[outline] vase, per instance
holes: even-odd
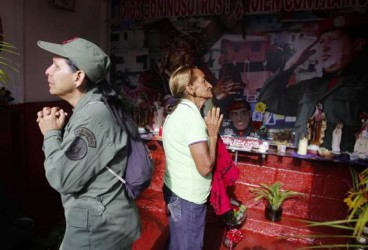
[[[230,249],[234,249],[236,247],[237,243],[233,241],[229,241],[231,240],[225,237],[223,243],[226,248]]]
[[[275,210],[274,211],[270,205],[267,205],[265,209],[265,218],[268,220],[275,222],[281,221],[282,213],[282,208],[280,207],[279,209]]]
[[[228,229],[228,230],[241,228],[245,222],[247,217],[246,213],[244,214],[240,218],[232,219],[233,220],[225,219],[224,217],[224,222]]]

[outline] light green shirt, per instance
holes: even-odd
[[[204,204],[207,200],[210,190],[212,177],[212,173],[205,177],[203,177],[198,171],[190,151],[190,145],[200,142],[208,142],[208,136],[206,126],[198,108],[189,100],[183,99],[171,115],[166,118],[163,128],[163,142],[166,158],[166,169],[164,179],[165,185],[173,192],[181,198],[197,204]]]

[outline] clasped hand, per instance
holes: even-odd
[[[44,134],[48,131],[51,130],[60,130],[64,127],[66,120],[66,118],[68,114],[64,110],[59,108],[60,107],[51,107],[53,108],[48,107],[44,107],[41,111],[37,112],[37,120],[36,120],[39,126],[41,133]]]

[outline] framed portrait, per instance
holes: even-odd
[[[50,0],[50,5],[54,7],[61,8],[70,11],[75,11],[75,4],[76,0]]]

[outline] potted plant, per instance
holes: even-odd
[[[296,236],[299,238],[302,237],[321,239],[325,238],[330,240],[326,243],[318,246],[319,249],[368,249],[368,172],[368,168],[359,173],[352,167],[350,169],[352,177],[352,185],[344,201],[348,208],[348,214],[346,218],[341,220],[324,221],[320,222],[316,221],[306,221],[310,227],[327,227],[342,230],[341,233],[331,234],[303,235]],[[313,247],[307,247],[306,249],[315,248]]]
[[[13,101],[15,99],[11,96],[11,92],[8,90],[6,88],[10,79],[8,74],[5,68],[18,72],[18,70],[15,66],[13,62],[11,60],[4,56],[0,55],[0,106],[7,106],[9,102]],[[9,54],[20,55],[16,52],[17,48],[12,44],[4,41],[2,36],[4,35],[0,34],[0,54],[5,53]]]
[[[241,225],[245,222],[247,214],[247,209],[248,207],[233,199],[231,199],[231,210],[230,210],[223,215],[223,219],[226,226],[230,229],[241,227]]]
[[[227,212],[223,215],[223,220],[227,227],[227,232],[224,239],[223,243],[227,248],[232,249],[238,244],[243,237],[243,235],[239,229],[242,226],[246,219],[247,215],[247,209],[249,208],[238,201],[231,199],[231,210]]]
[[[257,201],[262,199],[266,201],[267,203],[265,211],[265,215],[266,219],[273,221],[280,221],[282,216],[282,206],[284,201],[286,200],[302,194],[295,191],[282,189],[282,183],[278,181],[270,185],[262,183],[257,187],[251,188],[250,190],[255,196],[255,200]]]

